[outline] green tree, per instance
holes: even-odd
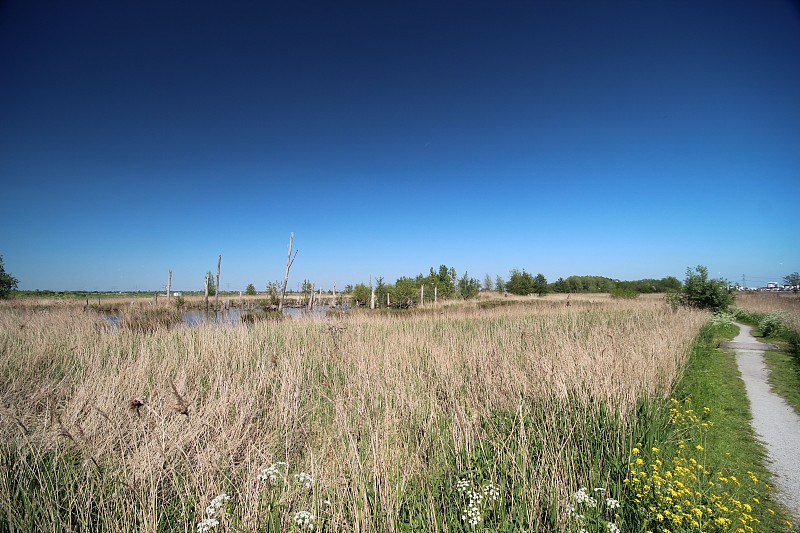
[[[506,283],[503,278],[499,275],[497,275],[495,281],[495,287],[496,291],[501,292],[505,292],[506,288]]]
[[[279,281],[269,281],[266,286],[266,291],[269,296],[269,301],[270,305],[278,305],[280,300],[279,296],[279,292],[283,284]]]
[[[510,273],[509,280],[506,282],[505,287],[507,291],[517,295],[528,295],[535,292],[535,286],[533,276],[524,270],[520,271],[514,268]]]
[[[446,299],[455,296],[456,292],[457,279],[455,276],[455,269],[452,267],[448,268],[445,264],[441,264],[437,272],[431,267],[427,278],[423,282],[431,288],[436,287],[437,293],[437,297]]]
[[[301,290],[300,292],[309,294],[311,293],[313,289],[313,285],[311,281],[306,279],[304,279],[301,286]]]
[[[245,292],[248,295],[255,295],[258,293],[257,292],[254,285],[252,283],[247,285]]]
[[[376,307],[381,307],[386,305],[386,296],[389,292],[388,287],[385,283],[383,277],[376,277],[375,285],[375,289]]]
[[[18,286],[18,280],[10,274],[4,270],[3,258],[0,254],[0,298],[5,298],[9,295],[11,291],[16,290]]]
[[[540,273],[534,278],[533,289],[536,294],[541,297],[548,292],[548,284],[546,279],[543,274]]]
[[[800,288],[800,273],[794,272],[784,277],[784,283],[792,287],[793,292],[797,293]],[[2,266],[0,262],[0,272],[2,272]]]
[[[359,283],[352,289],[351,294],[356,306],[366,305],[369,301],[371,296],[371,292],[368,286],[362,283]]]
[[[418,302],[419,294],[419,287],[415,279],[407,277],[400,277],[391,289],[390,295],[392,300],[392,305],[398,307],[405,308],[414,306]]]
[[[464,275],[460,279],[458,283],[459,294],[464,299],[473,298],[478,295],[480,288],[480,282],[474,278],[469,278],[468,273],[465,271]]]
[[[492,291],[494,286],[493,283],[491,276],[487,273],[484,278],[483,285],[483,290],[488,291]]]
[[[207,281],[208,292],[209,296],[213,296],[217,294],[216,293],[217,289],[215,284],[214,277],[211,272],[212,271],[208,271],[207,273],[207,277],[208,283]]]
[[[683,306],[714,310],[726,310],[733,302],[734,296],[728,282],[723,279],[708,279],[708,268],[699,264],[695,269],[687,268],[685,281],[679,293],[672,293],[668,298],[673,304],[677,303]]]

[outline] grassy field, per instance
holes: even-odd
[[[604,489],[610,500],[625,498],[632,451],[640,442],[657,442],[669,433],[662,409],[683,372],[692,345],[708,314],[689,310],[672,311],[660,297],[620,300],[599,296],[567,302],[560,298],[485,301],[396,314],[356,313],[324,319],[297,319],[235,327],[179,325],[148,332],[134,328],[111,329],[101,317],[74,306],[0,306],[0,422],[2,461],[0,476],[0,530],[90,531],[198,531],[198,524],[223,531],[325,530],[333,531],[578,531],[573,504],[580,487]],[[603,508],[607,519],[635,530],[644,523],[624,500],[622,509]]]

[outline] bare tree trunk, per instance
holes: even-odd
[[[390,307],[391,306],[390,301],[390,296],[388,292],[387,293],[387,307]]]
[[[219,305],[220,281],[220,275],[221,259],[221,255],[218,255],[218,262],[216,278],[215,304],[215,310],[219,312]]]
[[[334,280],[333,285],[333,296],[331,302],[331,308],[336,308],[336,284]]]
[[[375,309],[375,293],[374,288],[372,284],[372,277],[370,274],[370,288],[371,292],[370,303],[370,309]]]
[[[207,272],[205,278],[205,284],[204,288],[205,288],[204,296],[205,308],[206,312],[208,311],[209,303],[208,296],[209,298],[209,289],[208,285],[209,285],[210,274],[211,273]]]
[[[434,304],[438,303],[437,302],[437,295],[438,291],[437,290],[438,288],[435,284],[434,289]]]
[[[287,283],[290,269],[293,262],[296,257],[298,250],[295,251],[294,257],[292,257],[293,232],[290,232],[290,239],[288,249],[287,259],[286,266],[285,275],[281,292],[280,300],[279,301],[278,312],[282,312],[284,302]]]
[[[169,304],[171,300],[171,286],[172,272],[173,271],[169,270],[169,274],[167,286],[166,290],[167,296],[167,304]]]
[[[421,285],[420,303],[420,307],[423,307],[424,305],[424,284]]]
[[[307,310],[310,312],[313,308],[315,293],[315,284],[312,283]]]

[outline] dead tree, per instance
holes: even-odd
[[[169,274],[168,281],[166,289],[167,302],[169,305],[171,298],[171,286],[172,272],[173,271],[169,270]]]
[[[295,250],[294,257],[292,254],[293,232],[290,232],[290,239],[288,249],[287,259],[286,266],[285,275],[282,287],[280,299],[279,301],[278,312],[282,312],[285,296],[286,288],[288,280],[290,269],[299,250]]]
[[[206,313],[208,311],[209,303],[209,288],[210,272],[207,272],[205,276],[204,293],[204,299]]]
[[[375,291],[372,282],[372,277],[370,274],[370,289],[371,293],[370,302],[370,309],[375,309]]]
[[[334,280],[333,285],[333,294],[330,306],[332,308],[336,308],[336,284]]]
[[[315,292],[315,285],[313,282],[310,293],[307,308],[308,312],[312,311],[314,302]]]
[[[220,275],[221,259],[221,255],[218,255],[218,262],[216,278],[215,304],[215,310],[218,311],[219,309],[219,304],[220,282]]]
[[[421,285],[420,294],[420,307],[424,307],[424,284]]]

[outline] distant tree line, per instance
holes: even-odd
[[[682,284],[677,278],[670,276],[660,279],[646,279],[630,281],[622,281],[600,276],[572,276],[549,283],[542,273],[534,275],[523,269],[511,269],[507,280],[498,274],[493,280],[489,273],[485,275],[482,282],[465,272],[459,276],[454,267],[442,264],[436,269],[431,267],[427,274],[419,274],[414,277],[400,277],[392,284],[385,281],[383,277],[377,277],[371,282],[345,286],[343,291],[349,294],[357,306],[369,306],[374,292],[376,307],[389,307],[398,308],[416,306],[423,294],[426,302],[436,300],[468,299],[476,297],[480,291],[491,291],[506,292],[517,295],[534,295],[543,296],[548,293],[611,293],[623,297],[634,297],[641,293],[663,293],[680,290]]]
[[[680,289],[682,284],[678,279],[672,276],[668,276],[661,279],[647,279],[628,281],[620,281],[600,276],[571,276],[565,279],[561,278],[549,285],[550,292],[569,293],[611,293],[615,289],[629,291],[645,294],[652,293],[664,293]]]

